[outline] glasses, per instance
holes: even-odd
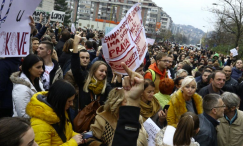
[[[79,57],[82,59],[90,59],[90,57]]]
[[[225,108],[227,106],[225,105],[222,106],[214,107],[210,110],[212,110],[214,108]]]
[[[159,60],[161,61],[169,63],[172,63],[172,61],[166,60]]]

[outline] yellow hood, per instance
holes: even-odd
[[[42,91],[44,92],[39,92],[33,95],[33,96],[28,104],[26,108],[26,113],[32,118],[37,118],[42,120],[48,123],[49,124],[54,124],[59,122],[60,120],[56,114],[51,107],[47,105],[47,104],[43,102],[38,100],[37,97],[39,95],[47,96],[48,92],[46,91]]]

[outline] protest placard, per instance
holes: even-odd
[[[234,48],[229,51],[233,54],[233,57],[238,55],[238,51]]]
[[[50,15],[49,12],[46,12],[41,10],[38,10],[34,11],[34,12],[32,16],[35,23],[39,23],[40,19],[40,15],[42,14],[43,20],[42,22],[45,23],[48,21],[48,16]]]
[[[56,23],[56,21],[60,22],[64,22],[65,14],[65,12],[59,11],[55,11],[54,9],[51,13],[51,21],[55,21]]]
[[[155,39],[147,38],[147,40],[148,44],[153,45],[155,41]],[[174,45],[173,43],[172,45]]]
[[[125,63],[128,67],[134,71],[143,63],[143,60],[147,51],[147,40],[145,34],[145,30],[143,26],[141,14],[141,9],[139,6],[139,4],[135,4],[127,13],[126,15],[115,28],[105,35],[104,39],[102,39],[102,48],[104,56],[105,59],[114,71],[118,73],[125,74],[126,74],[120,64],[121,62],[125,62]]]
[[[151,118],[148,118],[143,124],[144,127],[148,135],[148,146],[155,146],[155,139],[156,135],[160,130],[160,128],[153,122]]]
[[[3,4],[2,5],[0,14],[0,57],[23,57],[29,54],[30,33],[31,29],[29,25],[30,20],[28,16],[32,16],[33,13],[36,8],[39,4],[41,0],[6,0],[1,3]]]

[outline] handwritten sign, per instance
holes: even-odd
[[[153,45],[155,41],[155,39],[147,38],[147,40],[148,44]]]
[[[41,0],[4,0],[6,1],[2,1],[2,5],[0,15],[0,57],[23,57],[28,55],[29,53],[29,44],[31,29],[29,25],[30,20],[29,18],[33,13],[36,8],[39,4]]]
[[[46,23],[48,19],[49,13],[50,12],[46,12],[41,10],[38,10],[34,11],[34,12],[32,16],[33,18],[35,23],[39,23],[40,17],[41,13],[43,17],[43,22]]]
[[[148,135],[148,146],[155,146],[155,141],[156,135],[160,130],[160,128],[153,122],[151,118],[148,118],[143,124],[144,127]]]
[[[233,57],[238,55],[238,51],[234,48],[229,51],[233,54]]]
[[[60,22],[64,22],[65,14],[65,12],[59,11],[55,11],[54,9],[51,13],[51,21],[55,21],[56,23],[56,21]]]
[[[125,62],[126,65],[134,71],[143,63],[143,60],[147,51],[147,40],[145,34],[145,28],[144,30],[141,14],[141,9],[139,6],[139,4],[135,4],[127,13],[126,15],[115,28],[105,35],[104,39],[102,39],[102,48],[105,60],[111,67],[114,71],[119,73],[125,75],[126,73],[123,69],[120,64],[121,62]]]

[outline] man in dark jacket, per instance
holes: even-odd
[[[16,58],[18,57],[14,58],[0,58],[0,118],[5,117],[12,117],[13,111],[12,94],[13,85],[9,78],[11,74],[19,70],[20,58]]]
[[[225,84],[226,78],[226,76],[224,72],[220,71],[215,71],[217,72],[212,73],[212,77],[211,84],[208,84],[210,85],[204,87],[200,90],[198,94],[202,96],[203,97],[208,94],[213,93],[219,94],[219,95],[223,94],[223,90],[221,90]]]
[[[202,76],[202,80],[197,83],[197,88],[196,92],[198,93],[201,89],[209,84],[208,77],[212,72],[209,70],[204,70]]]
[[[225,85],[228,86],[238,85],[238,82],[234,79],[231,77],[232,69],[230,66],[226,66],[223,68],[223,72],[224,72],[226,76],[226,80]]]
[[[64,30],[61,35],[61,38],[57,44],[55,48],[57,53],[58,58],[60,58],[60,57],[62,53],[63,47],[65,43],[69,38],[70,40],[70,36],[71,36],[69,31],[68,30]]]
[[[218,119],[224,116],[224,113],[225,105],[220,96],[221,95],[215,94],[207,94],[203,99],[203,107],[204,113],[200,115],[199,114],[200,126],[200,130],[198,134],[194,137],[196,142],[197,141],[200,145],[201,146],[217,146],[217,137],[216,126],[219,125]]]

